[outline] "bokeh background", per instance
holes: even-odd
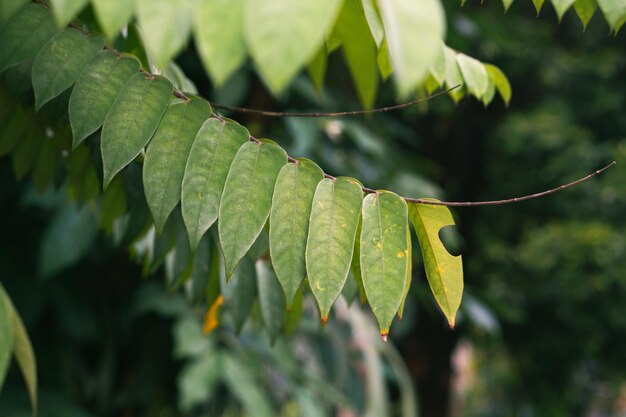
[[[391,189],[408,196],[427,196],[456,201],[497,199],[529,194],[569,182],[616,160],[615,168],[579,186],[541,199],[505,206],[454,209],[457,227],[446,231],[445,240],[450,252],[463,254],[466,289],[457,328],[452,332],[431,297],[416,255],[412,288],[403,322],[394,324],[388,345],[381,343],[367,309],[340,301],[328,326],[321,330],[310,300],[298,331],[271,344],[259,324],[257,304],[240,336],[226,325],[207,336],[202,335],[199,309],[183,290],[164,283],[166,262],[146,276],[131,252],[100,229],[89,204],[77,204],[71,199],[92,192],[62,180],[40,191],[35,177],[16,178],[24,159],[0,158],[0,278],[26,323],[38,360],[42,416],[219,416],[261,415],[269,410],[279,416],[409,416],[415,408],[422,417],[523,416],[626,416],[626,34],[612,36],[604,20],[595,15],[585,31],[572,11],[560,23],[548,5],[537,18],[532,2],[519,0],[504,15],[500,3],[446,2],[449,46],[501,67],[511,81],[514,96],[508,109],[497,98],[488,108],[468,97],[456,105],[446,96],[402,111],[352,118],[328,119],[270,118],[253,115],[226,114],[248,127],[254,136],[274,138],[293,155],[311,158],[330,174],[356,176],[369,187]],[[280,99],[269,95],[248,64],[222,90],[212,89],[193,47],[176,60],[204,96],[216,102],[270,110],[330,111],[360,108],[340,53],[332,54],[324,93],[319,97],[304,73]],[[0,394],[0,416],[31,415],[26,391],[15,363]],[[20,135],[21,123],[3,120],[0,137]],[[386,82],[379,93],[379,106],[394,102],[393,84]],[[226,376],[216,376],[217,358]],[[2,80],[5,93],[11,80]]]

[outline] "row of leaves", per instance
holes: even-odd
[[[270,140],[251,140],[247,130],[234,122],[212,116],[209,103],[199,98],[173,98],[173,86],[167,79],[142,72],[137,59],[104,49],[104,39],[69,28],[57,33],[46,18],[51,16],[45,7],[31,3],[6,24],[0,43],[0,70],[32,59],[32,81],[37,109],[74,85],[69,102],[69,115],[75,147],[101,127],[101,148],[104,187],[108,187],[118,173],[139,156],[143,156],[143,181],[146,198],[158,233],[162,232],[168,218],[179,202],[192,250],[196,249],[203,235],[217,220],[227,279],[256,240],[269,218],[269,241],[272,263],[290,306],[306,275],[324,321],[344,286],[351,267],[379,322],[381,333],[386,335],[396,313],[401,315],[411,278],[409,216],[417,232],[429,281],[436,299],[452,325],[460,303],[463,283],[460,257],[452,257],[438,240],[439,229],[454,223],[446,207],[408,204],[393,192],[382,191],[364,196],[361,185],[352,178],[325,178],[320,168],[309,160],[289,160],[284,150]],[[26,39],[5,28],[18,27],[25,28],[51,27]]]
[[[560,21],[566,12],[573,7],[580,20],[585,28],[599,7],[609,26],[614,33],[617,33],[621,27],[626,21],[626,1],[622,0],[550,0]],[[545,0],[532,0],[538,16],[541,11]],[[502,0],[506,12],[515,0]],[[461,0],[462,5],[467,0]]]
[[[427,81],[428,88],[459,85],[466,78],[469,93],[488,103],[493,97],[494,82],[507,103],[511,94],[506,92],[506,80],[498,69],[483,68],[481,63],[467,57],[459,61],[462,72],[456,70],[456,61],[446,72],[446,60],[456,57],[442,42],[445,28],[445,18],[438,0],[402,1],[348,0],[308,0],[294,3],[271,0],[229,0],[191,1],[151,0],[125,1],[93,0],[92,5],[101,27],[110,43],[118,37],[122,27],[136,15],[148,56],[156,68],[166,69],[170,60],[186,45],[190,32],[194,33],[195,44],[208,73],[217,87],[224,84],[235,71],[242,66],[249,54],[260,74],[272,92],[280,94],[304,66],[320,92],[326,72],[327,56],[334,51],[341,49],[360,99],[365,109],[373,106],[380,81],[394,74],[400,95],[405,96]],[[67,1],[51,0],[57,28],[63,27],[87,5],[87,0]],[[6,20],[29,0],[1,0],[0,5],[0,23]],[[458,89],[453,95],[456,101],[463,96],[463,89]]]

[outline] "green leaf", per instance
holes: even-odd
[[[290,309],[288,307],[285,319],[284,330],[285,336],[289,337],[293,335],[297,329],[302,318],[304,305],[303,306],[304,290],[305,285],[301,285],[294,298],[292,305]]]
[[[54,181],[54,176],[57,165],[60,158],[60,152],[57,146],[54,142],[54,138],[45,137],[42,141],[42,144],[34,164],[32,176],[34,184],[39,192],[43,193],[48,186]]]
[[[358,289],[360,303],[363,305],[366,303],[367,299],[367,295],[366,295],[361,272],[360,253],[360,238],[362,230],[362,217],[363,216],[359,215],[359,219],[352,258],[351,265],[351,271]]]
[[[489,75],[493,81],[497,90],[504,102],[507,107],[510,102],[512,94],[510,84],[508,79],[504,73],[497,67],[489,64],[485,64],[485,67]]]
[[[588,23],[593,16],[598,6],[597,1],[595,0],[575,0],[574,6],[575,10],[581,21],[583,25],[583,29],[586,29]]]
[[[291,308],[292,302],[302,283],[306,274],[305,254],[311,207],[317,184],[323,179],[323,171],[313,162],[302,158],[295,163],[289,163],[283,166],[277,178],[274,190],[270,219],[270,252],[273,265],[286,297],[287,307]]]
[[[506,13],[512,4],[514,0],[502,0],[503,5],[505,13]]]
[[[346,1],[343,6],[339,15],[336,28],[337,34],[341,38],[343,53],[357,90],[360,101],[365,109],[371,109],[374,103],[378,86],[377,61],[377,48],[367,23],[363,9],[359,1]]]
[[[52,9],[59,27],[64,27],[84,8],[87,3],[87,0],[50,0],[51,6],[52,4]]]
[[[24,7],[7,22],[0,30],[0,72],[14,66],[30,60],[34,58],[42,47],[58,32],[52,16],[44,6],[37,4],[29,4]]]
[[[551,0],[557,14],[559,21],[561,20],[564,14],[573,4],[575,0]]]
[[[464,95],[463,78],[459,69],[456,57],[456,53],[449,48],[445,47],[446,69],[446,83],[448,88],[459,86],[461,86],[449,92],[449,94],[457,104],[463,97]]]
[[[124,188],[123,178],[121,176],[115,178],[103,194],[100,210],[99,225],[109,235],[113,233],[114,224],[115,220],[126,214],[127,208],[126,194]]]
[[[228,281],[224,279],[221,283],[221,289],[224,299],[224,306],[232,317],[235,330],[240,332],[250,313],[257,291],[257,280],[254,260],[248,256],[244,256]]]
[[[193,8],[193,2],[186,0],[137,0],[137,17],[144,44],[148,53],[153,59],[157,67],[164,68],[174,56],[178,54],[185,45],[191,30]]]
[[[626,19],[626,3],[622,0],[598,0],[598,4],[610,26],[613,31],[617,32]]]
[[[14,335],[13,353],[19,366],[26,384],[34,414],[37,414],[37,368],[34,354],[30,340],[23,323],[18,313],[13,305],[10,305],[12,311],[11,316],[13,317]]]
[[[399,196],[390,192],[383,191],[379,193],[368,194],[363,201],[362,212],[363,217],[362,230],[360,238],[360,258],[363,283],[371,308],[378,321],[382,337],[386,336],[403,299],[406,281],[407,267],[409,256],[407,241],[408,219],[406,202]]]
[[[224,379],[229,389],[233,394],[242,404],[247,415],[258,417],[274,417],[276,414],[268,401],[269,396],[258,388],[263,385],[257,382],[255,377],[251,371],[252,367],[246,364],[243,360],[232,355],[224,355],[224,373],[223,371]]]
[[[234,159],[227,177],[219,209],[219,234],[225,261],[226,278],[229,278],[242,257],[246,254],[260,233],[269,216],[274,185],[279,172],[282,167],[287,161],[287,156],[284,150],[271,141],[263,141],[259,143],[249,142],[241,146]]]
[[[50,100],[60,94],[75,83],[84,68],[98,52],[103,48],[105,43],[104,38],[96,35],[87,35],[73,28],[68,28],[54,36],[39,52],[35,58],[32,69],[32,80],[35,96],[35,106],[37,110]]]
[[[0,284],[0,391],[1,391],[10,363],[13,351],[14,337],[15,332],[13,314],[10,300],[1,283]]]
[[[255,265],[256,269],[257,283],[261,313],[263,320],[265,329],[268,335],[272,344],[282,332],[285,322],[285,315],[286,311],[285,298],[279,282],[270,263],[264,260],[258,260]]]
[[[446,53],[445,55],[446,48],[443,42],[441,42],[435,59],[432,66],[430,68],[430,73],[440,86],[442,86],[446,79]]]
[[[43,143],[43,138],[39,132],[30,130],[25,133],[18,141],[15,146],[12,156],[15,175],[19,179],[23,178],[30,170],[36,160]]]
[[[109,41],[113,41],[117,36],[120,31],[130,20],[135,9],[136,0],[91,0],[96,16],[104,33]]]
[[[482,97],[481,99],[485,107],[492,101],[495,95],[496,90],[495,83],[492,76],[491,75],[488,70],[488,82],[489,80],[487,91]]]
[[[245,38],[250,52],[259,72],[274,94],[281,93],[301,68],[311,61],[316,51],[322,46],[326,34],[334,22],[341,5],[341,0],[303,0],[286,2],[282,0],[246,0],[244,14],[244,28]]]
[[[425,76],[428,70],[435,61],[445,32],[445,16],[439,0],[379,0],[378,4],[382,17],[398,90],[400,96],[405,96],[411,93]]]
[[[105,189],[116,174],[134,159],[148,142],[156,130],[160,120],[167,107],[173,92],[172,84],[162,77],[137,73],[126,82],[107,115],[103,127],[101,141],[101,146],[103,166],[103,184]]]
[[[380,47],[382,43],[384,36],[384,31],[381,18],[377,7],[374,0],[361,0],[361,5],[363,10],[372,36],[377,46]]]
[[[100,183],[90,151],[86,146],[79,146],[70,154],[67,161],[68,169],[68,195],[71,200],[82,202],[89,201],[98,196],[100,192]]]
[[[487,72],[484,65],[480,61],[458,52],[456,56],[458,66],[465,81],[465,85],[470,93],[479,99],[487,92],[489,81]]]
[[[215,391],[215,387],[222,375],[221,357],[219,353],[212,351],[210,355],[201,355],[193,361],[184,366],[178,377],[179,403],[179,407],[183,413],[189,413],[196,407],[203,406]]]
[[[398,310],[398,316],[400,320],[402,319],[406,300],[408,296],[412,280],[412,243],[410,231],[408,224],[406,230],[407,234],[406,238],[407,242],[407,250],[408,255],[406,275],[405,287],[404,287],[402,300],[400,306]]]
[[[417,234],[422,253],[425,270],[430,287],[437,302],[448,320],[450,327],[454,327],[456,314],[460,305],[463,291],[463,272],[461,256],[452,256],[443,245],[439,237],[439,232],[443,227],[450,226],[455,224],[449,209],[444,206],[409,203],[409,216]]]
[[[97,236],[97,224],[93,214],[88,206],[78,207],[72,204],[65,207],[57,212],[44,233],[40,249],[38,263],[40,276],[48,278],[76,264],[91,250]]]
[[[307,69],[309,75],[315,87],[318,94],[321,94],[323,87],[324,79],[326,74],[327,66],[327,52],[326,47],[327,46],[323,45],[316,54],[313,59],[310,63]]]
[[[389,54],[389,51],[386,39],[384,39],[378,51],[377,60],[378,68],[380,73],[383,80],[387,80],[393,72],[393,67],[391,63],[391,58]]]
[[[244,127],[232,122],[224,122],[214,118],[206,121],[201,128],[196,137],[192,146],[186,166],[182,187],[182,213],[188,232],[192,250],[196,249],[201,238],[217,218],[222,194],[230,166],[240,146],[249,141],[249,133]]]
[[[0,26],[6,22],[28,2],[28,0],[2,0],[0,3]]]
[[[313,199],[306,250],[306,268],[312,292],[319,306],[322,322],[325,322],[333,303],[340,294],[346,280],[351,263],[363,195],[361,187],[356,180],[349,178],[340,178],[336,179],[325,179],[318,183]]]
[[[69,103],[69,116],[73,134],[73,150],[77,147],[83,140],[102,126],[107,115],[122,87],[131,76],[139,71],[140,65],[138,59],[127,57],[121,57],[110,51],[105,50],[98,53],[89,64],[85,66],[72,91]]]
[[[188,102],[174,102],[169,105],[161,120],[157,129],[147,149],[144,162],[143,173],[144,190],[158,233],[162,231],[168,216],[180,200],[185,167],[195,138],[201,126],[211,116],[211,108],[207,101],[194,99]]]
[[[217,87],[222,86],[232,74],[236,70],[243,64],[246,56],[246,51],[243,32],[243,20],[244,0],[205,0],[196,2],[193,27],[197,48],[203,64]]]
[[[538,16],[541,10],[544,3],[544,0],[532,0],[533,4],[534,5]]]

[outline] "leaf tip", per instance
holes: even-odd
[[[321,325],[324,326],[326,325],[328,318],[327,316],[322,316],[321,319]]]
[[[383,342],[388,342],[388,331],[381,331],[380,336],[381,334],[381,338]]]
[[[455,330],[455,319],[456,318],[452,317],[448,319],[448,324],[451,330]]]

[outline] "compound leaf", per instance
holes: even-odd
[[[283,166],[277,178],[273,196],[270,218],[270,253],[274,269],[284,291],[288,308],[292,307],[292,302],[302,283],[306,274],[305,254],[311,207],[317,184],[323,179],[323,171],[313,162],[302,158],[295,163],[289,163]]]
[[[313,199],[306,250],[306,268],[312,292],[318,304],[320,311],[322,322],[325,322],[333,303],[340,294],[346,280],[351,263],[363,196],[361,187],[356,180],[349,178],[339,178],[335,179],[325,179],[319,182]]]
[[[60,94],[72,85],[79,77],[83,69],[104,46],[105,42],[103,38],[97,35],[87,35],[73,28],[68,28],[54,36],[39,52],[35,58],[32,69],[32,80],[35,96],[35,106],[37,110],[47,102]]]
[[[117,173],[132,161],[141,151],[153,135],[169,102],[173,92],[173,88],[170,82],[162,77],[137,73],[126,82],[111,108],[104,122],[101,139],[101,145],[103,168],[103,184],[105,188]]]
[[[182,188],[182,213],[188,232],[192,250],[196,249],[201,238],[218,217],[220,201],[230,166],[239,148],[249,140],[249,133],[244,127],[229,121],[223,121],[213,118],[206,121],[200,129],[195,139],[186,165]]]
[[[158,234],[162,231],[168,216],[180,201],[182,185],[186,165],[194,139],[203,123],[210,117],[211,111],[210,105],[206,101],[199,99],[193,99],[189,101],[175,101],[170,104],[164,114],[146,152],[143,170],[143,179],[146,198],[154,220]]]
[[[316,51],[321,47],[326,34],[334,22],[342,2],[338,0],[301,0],[288,2],[281,0],[246,0],[244,12],[244,32],[249,51],[261,75],[272,91],[276,94],[281,93],[301,68],[312,60]]]
[[[426,275],[434,297],[448,320],[450,326],[454,327],[456,313],[460,305],[463,291],[463,273],[461,256],[452,256],[443,245],[439,237],[439,232],[443,227],[450,226],[455,224],[449,209],[445,206],[409,203],[409,216],[417,234],[421,248]]]
[[[407,204],[401,197],[391,192],[382,191],[378,193],[373,193],[366,196],[363,202],[362,213],[362,229],[360,237],[360,259],[363,284],[371,307],[379,323],[381,335],[386,336],[404,297],[409,255],[409,249],[407,244],[408,216]]]
[[[105,50],[98,53],[93,59],[83,70],[72,91],[69,103],[69,114],[73,135],[73,145],[74,149],[86,138],[102,126],[109,111],[122,87],[131,76],[139,71],[140,65],[139,61],[133,57],[121,57],[110,51]]]
[[[225,262],[226,277],[229,278],[242,257],[246,254],[260,233],[269,216],[274,185],[279,172],[282,167],[287,161],[287,156],[284,150],[273,142],[264,140],[259,143],[249,142],[241,146],[233,161],[227,177],[219,209],[219,219],[218,224],[220,240]]]

